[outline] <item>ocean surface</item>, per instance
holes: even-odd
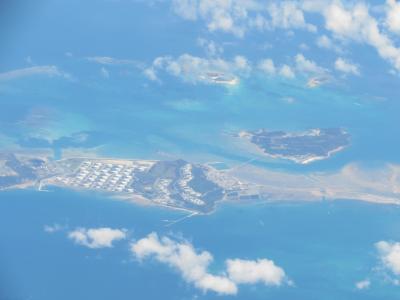
[[[29,153],[36,149],[51,149],[57,160],[67,153],[71,156],[93,155],[131,159],[184,159],[194,162],[220,162],[219,166],[232,166],[249,161],[259,167],[306,174],[311,171],[334,172],[349,164],[356,163],[378,169],[388,163],[400,163],[399,77],[388,75],[390,65],[379,57],[374,49],[354,43],[352,51],[339,54],[360,66],[361,76],[340,75],[333,68],[339,53],[315,47],[317,35],[307,32],[289,37],[284,31],[267,31],[240,39],[224,33],[208,32],[202,23],[188,23],[177,18],[170,8],[170,1],[11,0],[0,9],[0,74],[36,66],[54,66],[69,76],[48,76],[39,74],[0,81],[0,151],[25,151]],[[0,192],[0,300],[162,299],[175,300],[213,299],[264,300],[395,300],[400,298],[399,286],[392,285],[382,270],[374,244],[380,240],[400,242],[400,211],[398,207],[347,201],[285,204],[223,204],[213,215],[192,217],[167,228],[168,221],[183,218],[186,213],[152,207],[143,207],[93,194],[58,190],[43,192],[25,190]],[[219,272],[227,258],[257,259],[266,257],[273,260],[286,271],[295,286],[267,287],[261,285],[243,286],[236,297],[218,296],[211,292],[205,294],[183,281],[179,274],[167,266],[155,262],[137,263],[130,254],[129,241],[142,238],[154,231],[161,235],[180,236],[190,241],[197,249],[210,251],[214,256],[213,270]],[[260,129],[296,131],[331,127],[345,128],[351,134],[351,145],[329,159],[304,166],[254,155],[246,150],[233,136],[242,130]],[[254,71],[248,76],[241,76],[239,85],[231,87],[189,82],[160,70],[160,81],[149,81],[142,72],[159,56],[170,56],[175,59],[184,54],[210,59],[197,43],[199,37],[213,40],[224,47],[222,58],[231,62],[237,54],[247,57]],[[332,81],[313,90],[307,87],[308,77],[300,74],[293,80],[259,74],[256,65],[261,59],[272,58],[277,66],[294,63],[293,58],[300,53],[329,70]],[[100,227],[127,228],[130,240],[118,242],[114,248],[94,250],[75,245],[67,237],[67,232],[78,227]],[[90,61],[90,57],[108,57],[129,63],[101,64]],[[367,279],[371,281],[370,289],[356,290],[355,283]],[[43,227],[59,224],[60,230],[50,234]],[[310,46],[309,50],[299,49],[301,45]],[[375,0],[368,3],[382,4]]]
[[[352,136],[351,147],[331,159],[300,167],[289,163],[261,158],[254,163],[263,166],[301,172],[338,169],[349,163],[390,162],[399,163],[400,144],[396,138],[400,129],[398,114],[400,107],[398,99],[398,77],[376,75],[386,73],[387,66],[381,63],[373,49],[364,49],[357,59],[360,65],[369,65],[363,70],[363,76],[333,78],[329,84],[312,90],[306,86],[308,78],[300,76],[294,80],[258,75],[242,76],[239,86],[231,87],[188,83],[182,78],[177,78],[162,72],[160,82],[149,81],[143,74],[143,68],[150,66],[156,57],[168,55],[175,58],[185,53],[203,58],[204,52],[195,42],[202,30],[201,24],[182,25],[171,12],[168,2],[157,1],[158,9],[145,5],[145,1],[104,1],[92,3],[73,0],[68,2],[42,0],[28,6],[23,1],[15,1],[1,20],[0,35],[8,46],[1,50],[1,72],[36,65],[55,65],[62,71],[69,74],[69,78],[39,76],[22,78],[0,82],[0,127],[0,146],[4,149],[15,147],[37,148],[49,146],[54,149],[56,159],[60,157],[63,149],[78,148],[94,151],[100,155],[128,158],[185,158],[196,161],[223,161],[235,164],[255,157],[233,145],[228,136],[242,130],[268,129],[301,131],[312,128],[344,127]],[[277,38],[276,33],[266,32],[260,36],[252,36],[245,42],[230,42],[230,37],[221,37],[225,42],[224,57],[230,61],[236,55],[244,55],[254,63],[261,58],[276,57],[277,63],[283,63],[282,48],[286,57],[297,55],[299,43],[314,44],[314,35],[295,36],[287,40]],[[87,59],[96,56],[105,56],[133,62],[126,65],[100,65]],[[314,59],[324,66],[329,67],[336,54],[316,51]],[[84,131],[90,138],[78,144],[72,137]],[[276,45],[267,50],[259,46],[269,39]],[[80,13],[65,19],[65,11],[74,11]],[[106,79],[101,76],[101,68],[106,68],[109,75]],[[147,30],[137,30],[141,23]]]
[[[62,150],[75,149],[92,151],[99,155],[126,158],[169,159],[185,158],[194,162],[221,161],[233,164],[247,161],[256,157],[239,146],[238,140],[232,137],[240,131],[263,128],[274,130],[300,131],[315,128],[343,127],[351,133],[351,146],[344,151],[335,155],[329,160],[317,162],[308,166],[299,166],[283,161],[274,161],[265,157],[259,157],[255,164],[270,168],[281,168],[292,171],[333,170],[353,162],[399,162],[400,145],[395,138],[400,129],[396,113],[399,109],[399,103],[373,101],[367,97],[359,98],[341,91],[334,91],[324,87],[313,90],[304,87],[302,82],[286,83],[279,80],[267,80],[263,77],[244,80],[240,85],[229,89],[220,86],[192,85],[176,82],[148,86],[142,78],[131,77],[108,81],[89,88],[81,84],[53,80],[52,84],[41,90],[39,81],[31,79],[12,83],[19,93],[3,93],[8,100],[0,115],[2,127],[1,143],[5,149],[10,145],[28,148],[53,148],[56,158],[60,158]],[[86,137],[83,141],[75,137],[85,133]],[[36,90],[37,98],[32,98],[32,90]],[[21,86],[26,84],[30,87],[25,91]]]
[[[62,300],[67,299],[139,299],[170,299],[267,299],[284,300],[291,299],[304,300],[337,299],[348,300],[398,299],[398,288],[387,281],[381,270],[374,244],[381,240],[400,240],[400,211],[398,207],[346,201],[311,203],[234,205],[224,203],[213,215],[192,217],[167,228],[165,220],[175,220],[185,215],[181,212],[153,207],[143,207],[121,201],[112,200],[99,195],[85,194],[61,190],[46,192],[23,190],[2,192],[0,198],[0,299]],[[262,285],[242,286],[237,296],[218,296],[211,292],[205,294],[184,281],[176,271],[155,261],[139,262],[132,257],[129,250],[129,242],[142,238],[154,231],[161,235],[179,236],[188,240],[199,250],[206,250],[213,254],[214,260],[211,268],[217,272],[221,269],[226,258],[254,259],[259,258],[269,258],[284,269],[288,277],[294,282],[294,286],[269,287]],[[91,249],[76,245],[67,238],[67,232],[79,227],[96,228],[101,226],[128,229],[128,241],[117,242],[114,248],[100,249]],[[371,287],[366,290],[356,290],[355,283],[365,279],[371,280]],[[52,233],[45,232],[44,226],[59,224],[60,231]]]

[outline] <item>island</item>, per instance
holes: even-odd
[[[309,79],[307,83],[307,87],[311,88],[315,88],[320,86],[330,81],[328,77],[313,77]]]
[[[200,78],[201,79],[207,82],[215,84],[225,85],[229,86],[233,86],[238,85],[239,81],[238,77],[235,76],[230,74],[226,74],[218,72],[208,72],[204,75],[201,75]]]
[[[212,211],[216,202],[222,200],[225,195],[225,189],[210,178],[210,173],[216,170],[206,165],[188,163],[183,160],[163,161],[139,160],[73,158],[54,160],[46,158],[39,158],[22,155],[4,154],[0,157],[0,189],[33,187],[43,191],[47,187],[52,186],[82,190],[91,190],[110,194],[118,198],[132,200],[143,203],[154,204],[204,213]]]
[[[348,132],[341,128],[335,128],[321,129],[312,129],[301,132],[269,131],[265,129],[261,129],[254,131],[243,131],[239,133],[239,137],[247,140],[265,155],[274,158],[287,159],[299,164],[308,164],[315,161],[329,158],[333,154],[342,150],[350,144],[350,136]]]
[[[342,199],[358,200],[384,204],[400,204],[400,166],[388,165],[383,169],[373,170],[369,168],[363,169],[356,165],[348,165],[338,172],[293,173],[266,169],[247,163],[240,163],[220,169],[215,168],[216,163],[192,163],[182,159],[172,160],[148,160],[105,158],[71,157],[57,160],[49,156],[25,153],[2,153],[0,157],[0,190],[17,189],[34,189],[40,192],[51,191],[58,188],[100,193],[110,197],[143,205],[154,205],[187,211],[191,214],[208,214],[214,211],[218,203],[226,201],[244,204],[257,202],[308,201],[322,201]]]

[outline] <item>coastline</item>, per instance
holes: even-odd
[[[39,177],[35,180],[30,180],[16,185],[3,188],[0,190],[21,189],[34,189],[42,192],[46,186],[86,193],[96,193],[109,198],[131,202],[143,206],[156,206],[191,213],[206,215],[214,213],[222,203],[261,203],[272,202],[285,203],[289,202],[340,201],[342,198],[379,204],[400,204],[400,166],[388,164],[385,168],[372,170],[366,169],[356,164],[348,165],[336,172],[320,172],[301,174],[262,168],[247,163],[232,167],[228,169],[218,170],[207,164],[203,165],[208,169],[209,180],[220,187],[224,193],[208,200],[205,205],[196,207],[193,203],[176,201],[172,198],[160,198],[156,195],[147,198],[147,194],[133,189],[124,191],[102,189],[68,184],[57,180],[58,176],[63,176],[63,173],[55,173],[48,177]],[[127,165],[133,163],[153,164],[156,160],[121,159],[109,158],[90,158],[78,157],[73,164],[74,168],[79,168],[84,160],[90,160],[97,162]],[[73,168],[68,170],[67,176],[75,177]],[[330,154],[341,150],[333,149]],[[370,177],[374,174],[378,174],[375,179]]]
[[[385,205],[399,207],[400,205],[400,199],[396,201],[392,198],[388,197],[375,195],[373,196],[367,194],[341,197],[339,196],[334,198],[323,196],[312,199],[293,199],[271,199],[263,198],[243,201],[239,200],[233,200],[224,198],[215,202],[213,208],[209,211],[204,212],[176,206],[162,204],[154,202],[139,195],[115,194],[102,191],[95,191],[100,197],[111,201],[122,201],[133,205],[137,205],[141,207],[158,208],[185,213],[188,214],[181,219],[185,219],[194,216],[208,216],[213,214],[222,209],[224,205],[236,205],[240,206],[263,205],[273,204],[278,205],[314,203],[328,202],[332,203],[339,202],[344,202],[348,201],[352,202],[367,203],[377,205]],[[0,192],[30,190],[34,192],[51,192],[54,190],[39,190],[35,188],[36,182],[32,182],[0,190]],[[89,194],[94,192],[90,190],[52,185],[47,185],[50,187],[54,187],[61,190],[72,191],[76,193]],[[177,220],[172,220],[170,225],[174,224]]]
[[[267,157],[274,159],[279,159],[284,160],[291,161],[297,164],[306,165],[316,161],[325,160],[330,158],[334,154],[342,151],[348,147],[348,145],[340,146],[327,152],[327,154],[323,156],[307,155],[303,157],[299,156],[287,156],[279,154],[271,154],[266,150],[250,140],[254,137],[254,134],[250,132],[246,131],[240,131],[237,136],[241,140],[247,150],[254,152],[253,151],[262,156]]]

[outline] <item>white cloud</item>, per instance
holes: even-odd
[[[331,0],[303,0],[301,4],[302,4],[302,9],[307,12],[318,13],[319,13],[325,9],[327,5],[328,5],[333,1]]]
[[[322,48],[335,51],[335,52],[340,53],[344,52],[341,45],[340,45],[338,40],[332,41],[332,39],[325,35],[321,35],[323,36],[318,37],[316,41],[317,46],[320,48]]]
[[[342,72],[355,75],[360,75],[359,68],[358,66],[339,57],[335,62],[335,69]]]
[[[270,75],[274,75],[276,72],[276,68],[274,63],[272,59],[265,59],[261,61],[260,61],[258,65],[258,68],[263,72]]]
[[[150,80],[155,81],[159,81],[158,76],[157,76],[155,68],[151,67],[150,68],[146,68],[143,72],[144,75]]]
[[[282,76],[290,79],[295,78],[295,74],[291,67],[285,64],[285,65],[282,66],[279,71],[279,74]]]
[[[68,233],[68,238],[75,242],[76,244],[84,246],[95,249],[96,248],[108,248],[113,247],[113,243],[116,241],[126,239],[126,229],[115,229],[104,227],[106,228],[92,228],[94,229],[79,228],[75,230]]]
[[[333,48],[333,44],[330,38],[325,35],[321,35],[317,40],[317,43],[318,47],[322,48],[331,49]]]
[[[317,30],[316,26],[306,23],[302,8],[301,7],[299,2],[289,1],[281,1],[272,3],[268,7],[268,11],[270,15],[271,19],[270,26],[273,28],[293,29],[297,28],[301,28],[306,29],[312,32],[316,32]]]
[[[297,54],[295,57],[296,70],[301,73],[306,74],[317,75],[321,75],[326,74],[327,70],[319,66],[313,61],[306,58],[301,54]]]
[[[400,275],[400,243],[389,242],[383,241],[381,241],[375,244],[380,256],[380,258],[384,266],[388,269],[394,274],[396,275]]]
[[[390,31],[391,31],[397,34],[400,34],[400,3],[395,0],[387,0],[387,6],[386,11],[387,15],[386,16],[386,24]]]
[[[357,3],[349,7],[345,7],[340,0],[331,3],[323,12],[326,21],[325,25],[326,29],[331,31],[338,39],[351,40],[361,43],[367,44],[375,48],[380,56],[391,63],[396,69],[400,70],[400,49],[395,47],[394,43],[379,27],[378,21],[369,14],[368,6],[364,3]]]
[[[208,268],[213,259],[212,255],[206,251],[198,253],[191,244],[184,242],[179,243],[165,237],[160,239],[157,234],[151,233],[146,237],[131,245],[131,249],[133,253],[138,259],[142,260],[149,257],[153,257],[160,262],[165,263],[179,271],[184,279],[188,282],[193,284],[198,288],[206,291],[210,290],[220,294],[237,294],[237,285],[226,277],[213,275],[208,272]]]
[[[328,76],[328,70],[325,69],[319,66],[313,61],[306,58],[301,54],[297,54],[294,58],[294,66],[290,66],[286,64],[279,66],[275,65],[272,59],[267,59],[261,60],[258,64],[258,69],[268,75],[279,75],[283,77],[291,79],[295,78],[297,73],[304,75],[321,76]]]
[[[248,60],[243,56],[242,56],[239,55],[234,57],[234,65],[235,69],[240,70],[238,71],[243,71],[247,72],[251,71],[251,67]]]
[[[227,267],[227,271],[229,278],[233,281],[238,284],[248,284],[263,283],[266,285],[273,285],[278,286],[284,283],[286,277],[285,273],[283,269],[275,265],[273,261],[267,259],[251,260],[234,259],[230,259],[226,261]]]
[[[205,22],[209,32],[220,31],[233,34],[242,38],[249,29],[254,28],[259,30],[280,28],[287,29],[305,29],[314,32],[318,29],[315,26],[307,23],[300,5],[297,1],[276,1],[267,5],[264,2],[255,0],[173,0],[172,5],[173,11],[184,19],[194,21],[199,19]]]
[[[197,11],[198,9],[197,5],[198,0],[174,0],[172,1],[173,5],[172,7],[175,13],[185,19],[190,20],[196,20],[198,16],[197,17],[198,13]]]
[[[221,73],[227,76],[235,77],[240,76],[246,76],[251,70],[251,65],[245,57],[241,56],[236,56],[231,62],[220,58],[204,58],[193,56],[188,54],[184,54],[176,58],[168,56],[157,57],[149,68],[145,69],[144,73],[150,80],[158,80],[158,72],[162,71],[179,78],[186,82],[195,83],[201,82],[206,83],[211,83],[208,73]]]
[[[355,286],[358,290],[364,290],[370,288],[371,283],[370,280],[366,279],[367,280],[363,280],[356,283]]]
[[[172,6],[175,13],[187,20],[198,20],[205,23],[209,31],[220,31],[242,37],[251,29],[262,30],[284,29],[289,34],[293,34],[294,28],[316,32],[318,27],[306,21],[307,14],[321,14],[325,20],[325,27],[337,41],[333,42],[325,34],[317,40],[317,46],[338,52],[342,52],[342,47],[352,41],[369,45],[375,48],[380,56],[393,65],[396,69],[400,71],[400,49],[387,33],[389,31],[400,34],[400,2],[393,0],[387,0],[386,4],[379,7],[386,7],[386,20],[382,22],[383,15],[385,9],[378,9],[376,5],[371,5],[363,1],[321,0],[314,0],[294,1],[284,0],[280,1],[274,0],[264,2],[259,0],[174,0]],[[372,7],[373,13],[380,14],[379,18],[370,14],[368,7]],[[337,46],[338,40],[342,46]]]
[[[50,65],[48,66],[35,66],[26,68],[18,69],[6,72],[0,73],[0,80],[11,80],[26,77],[44,75],[42,76],[55,77],[62,77],[68,79],[72,78],[71,77],[70,75],[66,73],[59,70],[56,66]]]
[[[256,1],[250,0],[173,0],[172,5],[173,11],[178,15],[185,19],[195,21],[193,20],[201,19],[205,22],[209,31],[221,31],[234,34],[239,37],[242,37],[246,31],[248,14],[252,11],[256,11],[260,8]]]
[[[295,78],[295,74],[293,70],[290,66],[285,64],[281,66],[276,66],[273,60],[269,58],[260,61],[257,66],[260,71],[270,76],[277,75],[287,78],[291,79]]]
[[[354,38],[354,39],[359,38],[357,35],[359,31],[359,27],[363,21],[365,13],[361,14],[355,11],[347,10],[344,8],[340,1],[330,4],[324,13],[326,20],[326,28],[336,34],[340,36]],[[357,8],[358,11],[362,7]]]
[[[213,41],[207,40],[203,38],[198,38],[197,40],[197,44],[201,47],[203,48],[207,55],[212,56],[217,56],[223,53],[223,48]]]
[[[248,25],[249,29],[255,28],[256,29],[262,31],[266,29],[272,29],[269,21],[266,16],[261,15],[263,14],[257,13],[255,16],[255,17],[249,19],[248,21]]]
[[[204,291],[213,291],[219,294],[229,295],[233,295],[237,293],[239,284],[253,284],[261,282],[267,285],[281,285],[286,278],[284,271],[269,260],[265,259],[261,259],[254,261],[234,259],[226,261],[227,270],[227,274],[214,275],[209,272],[209,267],[213,260],[212,255],[206,251],[197,251],[189,242],[185,241],[178,242],[166,237],[159,238],[156,233],[151,233],[146,237],[132,244],[131,249],[132,253],[141,261],[151,257],[162,263],[169,265],[180,273],[184,280],[192,284],[196,287]]]
[[[247,77],[254,71],[253,67],[253,63],[249,61],[246,57],[240,55],[236,56],[230,61],[215,57],[207,58],[198,57],[187,54],[184,54],[176,58],[169,56],[162,56],[155,59],[150,67],[144,70],[144,75],[149,79],[155,81],[159,80],[158,73],[165,72],[173,76],[177,77],[186,82],[193,83],[213,83],[212,78],[216,73],[231,78]],[[256,65],[255,69],[269,75],[277,75],[291,79],[296,77],[296,73],[313,76],[323,76],[328,77],[330,71],[317,65],[317,63],[305,57],[301,54],[297,54],[294,58],[292,66],[286,64],[280,65],[276,65],[272,59],[268,58],[259,61]]]

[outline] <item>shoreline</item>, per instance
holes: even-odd
[[[240,201],[223,199],[215,202],[214,208],[208,212],[204,212],[177,207],[168,205],[158,204],[141,197],[135,197],[119,195],[113,195],[103,192],[96,192],[96,195],[105,200],[113,202],[118,201],[124,202],[141,207],[156,208],[185,213],[187,214],[181,218],[186,219],[195,216],[209,216],[222,210],[225,205],[241,206],[266,205],[295,205],[308,204],[346,202],[361,203],[373,205],[400,207],[400,200],[396,202],[392,200],[380,201],[376,199],[358,198],[324,198],[308,200],[294,199],[283,200],[271,199],[262,199],[247,201]],[[34,185],[20,186],[0,190],[0,192],[26,191],[37,192],[45,192],[35,189]],[[90,196],[92,190],[85,190],[68,188],[57,186],[53,186],[57,189],[78,194],[82,194],[86,196]],[[182,220],[178,219],[176,220],[171,220],[172,225],[176,222]],[[46,192],[57,192],[57,190],[53,190],[46,190]]]
[[[236,200],[222,199],[215,202],[213,208],[209,211],[204,212],[187,208],[157,203],[138,195],[114,194],[104,191],[100,191],[90,190],[53,185],[44,185],[51,188],[48,190],[40,190],[36,188],[37,182],[31,182],[4,189],[0,189],[0,192],[7,191],[17,191],[30,190],[36,192],[52,192],[51,187],[67,191],[71,191],[76,193],[89,194],[95,192],[95,194],[105,199],[108,199],[112,201],[122,201],[143,207],[156,207],[198,215],[211,215],[218,211],[220,206],[227,204],[248,205],[269,204],[307,203],[330,202],[340,202],[344,201],[361,202],[379,205],[387,205],[400,206],[400,197],[397,201],[392,198],[383,196],[372,196],[367,194],[361,195],[358,197],[336,197],[332,198],[324,196],[317,198],[307,200],[301,199],[268,199],[264,198],[253,200],[243,200],[245,201]]]
[[[254,134],[250,132],[246,131],[241,131],[237,134],[237,138],[241,140],[245,148],[249,149],[249,151],[253,150],[255,152],[260,155],[264,157],[289,161],[293,162],[299,165],[307,165],[314,162],[329,159],[334,154],[342,151],[348,147],[349,145],[338,146],[338,147],[328,151],[325,156],[310,155],[302,157],[300,156],[287,156],[280,154],[271,154],[265,149],[261,147],[257,144],[252,142],[251,140],[254,136]]]
[[[49,177],[40,177],[34,180],[23,181],[19,184],[1,189],[0,190],[23,189],[31,189],[43,191],[48,187],[52,187],[75,191],[80,193],[95,194],[108,198],[130,202],[142,206],[154,206],[202,215],[211,215],[224,203],[237,203],[242,204],[276,202],[280,203],[297,202],[338,201],[345,199],[380,204],[389,204],[400,205],[400,166],[388,165],[380,171],[380,177],[370,178],[374,174],[355,165],[349,165],[334,173],[318,173],[298,174],[289,172],[272,170],[256,167],[247,162],[221,171],[210,166],[211,162],[204,166],[209,169],[209,179],[222,189],[223,194],[210,199],[203,205],[195,205],[184,202],[176,201],[172,198],[160,198],[149,196],[135,190],[123,190],[93,188],[92,186],[81,186],[71,185],[66,182],[57,182],[57,175]],[[133,162],[138,163],[152,164],[158,160],[119,159],[107,158],[96,158],[91,161],[109,162],[128,165]],[[75,158],[76,162],[80,163],[89,158]],[[343,149],[340,147],[329,152],[330,155]],[[251,200],[248,196],[254,197]]]

